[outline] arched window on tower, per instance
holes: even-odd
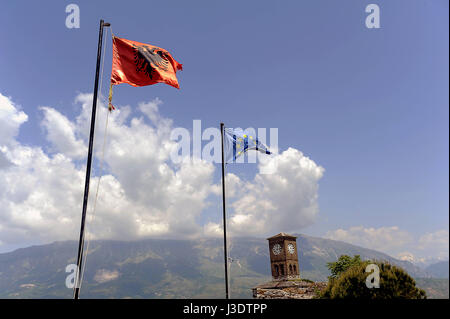
[[[296,274],[297,274],[297,272],[296,265],[293,265],[293,273]]]
[[[285,275],[284,270],[284,265],[280,265],[280,270],[281,276],[284,276]]]
[[[293,274],[293,269],[292,265],[289,265],[289,273],[290,275]]]
[[[275,272],[275,276],[278,277],[279,275],[279,269],[278,265],[276,265],[274,266]]]

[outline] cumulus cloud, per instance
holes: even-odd
[[[396,226],[375,228],[372,227],[368,228],[361,226],[357,226],[347,229],[349,230],[339,229],[333,231],[329,231],[325,236],[327,238],[338,240],[361,246],[383,251],[387,248],[390,249],[405,247],[403,246],[412,242],[413,240],[412,235]]]
[[[426,252],[434,256],[438,259],[449,259],[449,230],[440,230],[438,231],[424,234],[419,238],[417,247],[420,251]]]
[[[0,148],[0,169],[5,168],[11,164],[11,163],[6,157],[6,156]]]
[[[268,160],[259,163],[259,172],[252,181],[246,182],[241,180],[235,175],[227,174],[227,189],[230,189],[230,196],[236,196],[236,189],[239,189],[239,195],[230,205],[231,209],[229,213],[228,226],[231,233],[235,235],[266,235],[282,231],[286,232],[297,231],[313,223],[318,213],[318,182],[323,175],[324,169],[296,149],[290,148],[281,153],[271,156]],[[210,223],[206,228],[210,234],[218,233],[222,226],[218,224]],[[269,171],[274,174],[264,174]]]
[[[53,150],[61,153],[71,158],[77,159],[85,157],[87,153],[86,150],[86,146],[81,139],[76,138],[76,128],[74,124],[70,122],[67,118],[55,109],[48,107],[40,107],[40,109],[44,114],[44,118],[41,124],[45,129],[47,133],[46,136],[48,140],[54,148]]]
[[[225,178],[226,182],[226,195],[228,199],[233,199],[238,195],[239,195],[242,189],[243,185],[243,181],[236,175],[232,173],[227,173]],[[218,196],[222,196],[222,184],[214,184],[216,185],[212,185],[212,187],[211,192],[214,194]]]
[[[339,229],[327,232],[325,237],[330,239],[342,241],[356,245],[384,252],[394,257],[419,264],[424,263],[433,258],[442,259],[448,259],[448,252],[449,248],[448,237],[448,230],[441,230],[431,233],[424,234],[418,238],[414,236],[409,232],[401,229],[397,226],[383,227],[375,228],[371,227],[355,226],[348,229]]]
[[[18,106],[14,104],[10,98],[5,96],[0,93],[0,145],[11,144],[9,143],[13,142],[18,133],[20,125],[21,125],[28,120],[28,116],[22,111],[20,111]]]
[[[98,104],[97,125],[94,150],[95,154],[88,211],[88,238],[129,240],[156,236],[169,237],[222,236],[222,222],[208,222],[203,225],[199,222],[211,199],[220,202],[221,185],[213,181],[214,165],[200,160],[173,163],[169,157],[178,145],[169,138],[174,123],[159,112],[162,102],[158,99],[148,102],[139,103],[132,117],[131,106],[122,106],[109,115],[108,134],[103,172],[98,170],[98,160],[101,156],[107,110],[103,102]],[[17,139],[21,125],[29,118],[10,98],[0,94],[0,207],[2,207],[0,223],[0,245],[17,245],[33,242],[38,243],[77,238],[78,234],[85,175],[84,159],[86,155],[90,121],[92,94],[79,94],[75,100],[80,107],[80,114],[72,120],[51,107],[40,107],[43,117],[41,124],[50,147],[22,145]],[[318,184],[325,170],[297,149],[290,148],[259,163],[259,171],[252,180],[246,181],[231,173],[227,173],[228,227],[231,235],[248,235],[263,236],[282,231],[287,232],[298,231],[314,222],[318,214]],[[401,259],[413,261],[424,260],[432,256],[448,260],[448,229],[425,234],[418,238],[396,226],[375,228],[358,226],[347,229],[338,229],[327,233],[326,237],[386,252]],[[95,217],[92,213],[95,190],[101,174],[101,184]],[[219,210],[217,216],[221,216],[220,205],[216,205]],[[111,278],[108,274],[99,277]]]
[[[187,237],[202,233],[202,228],[196,221],[207,204],[206,199],[210,192],[214,169],[212,164],[199,161],[171,166],[169,155],[175,144],[170,139],[171,121],[160,116],[158,110],[161,100],[139,104],[140,115],[130,118],[129,107],[124,107],[112,113],[109,119],[109,128],[103,173],[95,217],[92,216],[92,206],[99,177],[94,171],[91,184],[88,224],[90,238],[117,239],[127,240],[154,236]],[[88,111],[92,101],[92,94],[79,94],[75,100],[81,105],[80,115],[73,121],[50,107],[40,108],[44,115],[42,125],[45,129],[47,139],[50,143],[50,155],[41,148],[22,145],[14,139],[21,125],[28,117],[18,109],[9,98],[2,97],[0,126],[4,132],[0,146],[2,166],[0,172],[0,204],[2,211],[0,240],[6,244],[35,241],[42,242],[77,238],[84,185],[85,167],[75,160],[85,157],[90,116]],[[98,125],[95,148],[97,160],[100,156],[103,139],[103,128],[107,111],[105,105],[99,102]],[[146,116],[152,124],[146,124]]]
[[[218,207],[217,217],[221,217],[221,186],[213,181],[214,164],[199,160],[177,163],[171,162],[171,155],[177,148],[177,143],[169,138],[174,122],[160,114],[161,100],[155,99],[149,102],[142,102],[131,112],[131,106],[120,106],[111,114],[100,100],[98,104],[93,166],[87,222],[88,238],[130,240],[151,237],[189,238],[204,235],[222,235],[222,224],[213,222],[202,224],[200,220],[219,219],[210,215],[204,216],[207,207]],[[74,101],[80,106],[80,113],[73,120],[48,105],[39,108],[43,115],[41,123],[48,144],[44,147],[21,144],[17,139],[20,127],[29,118],[11,99],[0,95],[0,202],[2,208],[0,224],[0,242],[7,245],[18,245],[32,242],[39,243],[78,238],[85,173],[85,163],[91,114],[92,94],[79,94]],[[232,234],[261,236],[283,231],[297,231],[313,222],[318,213],[318,182],[322,176],[324,169],[297,150],[291,148],[259,164],[259,173],[250,181],[241,180],[236,174],[227,174],[227,196],[229,208],[229,229]],[[99,170],[99,160],[102,155],[106,118],[109,113],[108,130],[102,171]],[[101,183],[94,217],[93,206],[100,175]],[[262,173],[277,166],[274,174]],[[217,201],[217,205],[212,206],[210,201]]]

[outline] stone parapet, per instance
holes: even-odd
[[[298,280],[288,280],[280,281],[272,281],[258,286],[252,289],[253,291],[253,298],[258,299],[310,299],[314,298],[317,294],[319,292],[326,288],[328,282],[314,282]]]

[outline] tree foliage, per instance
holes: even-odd
[[[359,256],[357,255],[352,258],[344,255],[340,257],[338,261],[334,263],[329,263],[328,266],[332,274],[329,278],[328,284],[326,288],[320,295],[321,298],[340,299],[420,299],[426,299],[426,295],[425,291],[416,287],[415,280],[403,269],[385,262],[361,261]],[[370,273],[365,271],[368,264],[376,264],[379,268],[379,288],[368,288],[366,284],[366,280]]]
[[[342,273],[352,266],[361,264],[362,262],[360,255],[356,255],[353,257],[351,257],[347,255],[341,255],[337,261],[335,262],[331,262],[327,263],[327,267],[328,267],[331,273],[331,278],[336,278]]]

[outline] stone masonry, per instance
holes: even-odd
[[[272,281],[258,286],[252,289],[253,291],[253,298],[258,299],[311,299],[315,297],[319,291],[321,291],[326,288],[327,284],[326,282],[313,282],[297,280],[287,280],[283,281]]]

